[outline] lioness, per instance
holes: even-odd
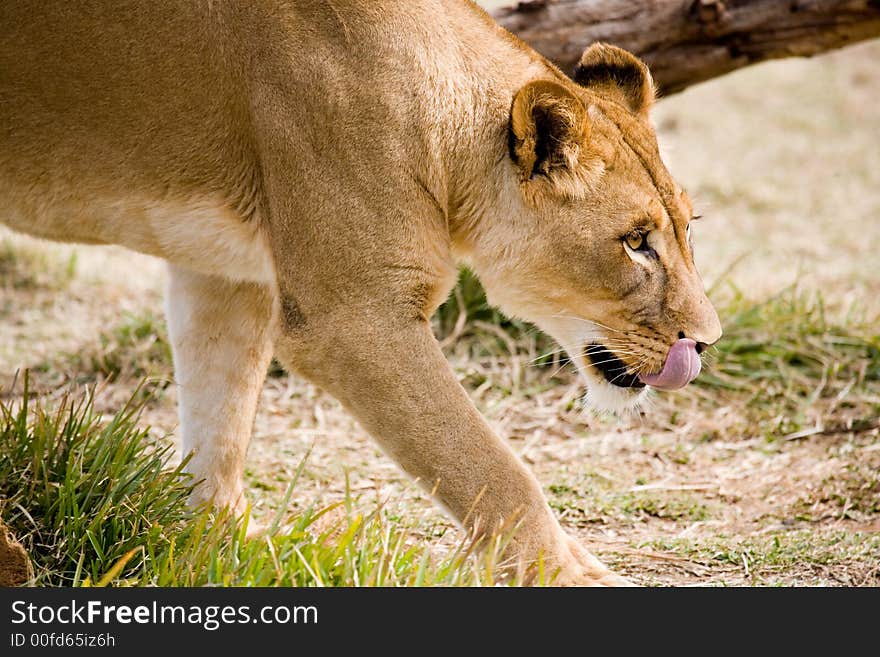
[[[169,261],[168,322],[180,403],[180,429],[191,472],[203,482],[194,501],[243,508],[242,472],[260,389],[273,351],[286,366],[336,396],[392,457],[470,531],[480,535],[518,521],[508,554],[526,576],[538,560],[564,584],[625,584],[562,530],[533,476],[483,420],[441,353],[428,321],[455,283],[458,265],[466,262],[480,278],[492,303],[539,326],[562,344],[583,374],[593,403],[606,408],[632,407],[644,398],[646,385],[664,389],[683,387],[699,373],[701,348],[718,340],[722,330],[693,263],[689,233],[692,205],[662,164],[648,114],[654,92],[647,66],[623,50],[599,44],[586,49],[572,80],[466,0],[62,1],[0,3],[0,218],[14,229],[53,240],[122,245]]]

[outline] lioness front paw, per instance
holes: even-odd
[[[562,541],[561,552],[558,558],[558,567],[550,584],[557,586],[589,586],[612,587],[632,587],[637,585],[623,577],[612,572],[600,561],[574,539],[566,535]]]
[[[266,532],[268,528],[253,518],[249,502],[243,493],[222,494],[218,493],[209,496],[197,488],[190,498],[189,503],[190,508],[195,509],[206,508],[216,514],[218,519],[227,519],[234,518],[241,523],[247,522],[245,533],[247,539],[261,538]]]

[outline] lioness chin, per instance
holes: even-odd
[[[335,395],[407,473],[420,481],[470,531],[479,535],[518,523],[508,547],[508,564],[528,581],[538,560],[562,584],[625,584],[561,529],[534,477],[483,420],[441,353],[428,319],[451,290],[462,262],[478,273],[491,302],[554,335],[583,374],[593,403],[615,409],[635,405],[648,387],[682,388],[700,372],[700,349],[721,337],[720,325],[694,266],[689,235],[692,205],[662,164],[648,114],[654,95],[649,71],[635,56],[607,45],[590,46],[571,80],[465,0],[151,2],[112,0],[52,2],[0,4],[0,219],[16,230],[55,240],[116,244],[167,259],[170,271],[167,313],[179,398],[183,450],[193,454],[187,468],[202,482],[193,501],[243,508],[242,472],[261,384],[273,352],[290,369]]]

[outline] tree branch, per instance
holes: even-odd
[[[570,74],[587,44],[603,40],[629,50],[647,62],[662,93],[669,95],[694,84],[760,61],[791,56],[810,56],[880,35],[880,0],[534,0],[494,11],[494,17],[500,23]]]

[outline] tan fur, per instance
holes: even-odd
[[[198,498],[240,507],[242,468],[259,390],[272,347],[286,365],[336,396],[397,462],[472,531],[485,532],[519,522],[510,550],[511,564],[529,570],[541,557],[560,583],[611,584],[622,582],[560,529],[534,477],[485,423],[443,357],[427,320],[448,294],[462,261],[474,267],[494,303],[545,328],[566,347],[587,378],[594,401],[617,406],[633,405],[643,394],[606,384],[582,355],[586,343],[601,340],[636,371],[656,371],[679,332],[707,344],[720,337],[718,321],[702,290],[685,235],[691,205],[663,167],[646,113],[650,80],[631,74],[602,76],[602,65],[639,61],[606,47],[587,58],[596,87],[580,87],[464,0],[334,0],[330,2],[138,2],[95,0],[85,3],[2,3],[0,11],[0,220],[21,231],[52,239],[120,244],[170,260],[169,318],[181,404],[181,429],[195,475],[205,480]],[[621,239],[635,229],[645,230],[657,257],[640,263],[627,256]]]

